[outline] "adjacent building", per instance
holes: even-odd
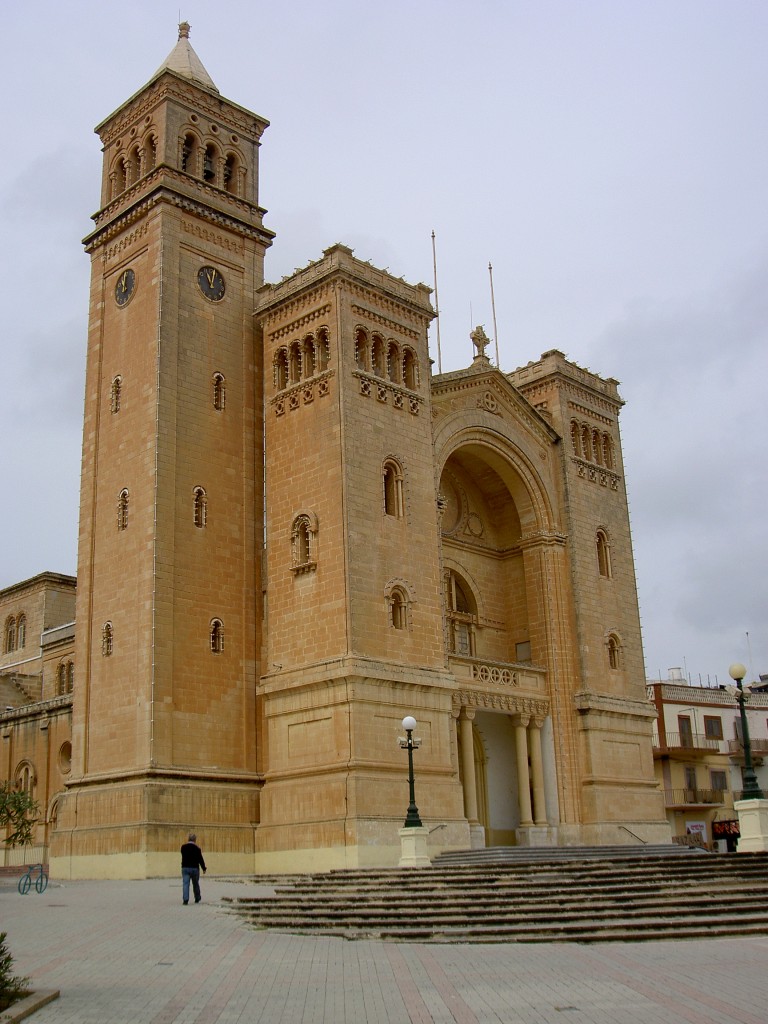
[[[671,669],[667,681],[648,681],[648,695],[659,713],[654,728],[653,751],[657,778],[663,793],[667,816],[674,842],[701,841],[708,849],[733,849],[739,834],[737,816],[733,806],[743,789],[744,743],[739,707],[728,686],[689,686],[680,669]],[[746,708],[752,758],[759,784],[764,793],[768,793],[768,766],[764,763],[768,750],[768,694],[754,690],[747,699]]]

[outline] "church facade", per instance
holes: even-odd
[[[508,374],[487,359],[482,329],[473,332],[475,356],[465,370],[433,375],[429,354],[430,290],[380,271],[340,244],[278,284],[264,284],[264,258],[273,239],[259,202],[258,159],[265,120],[221,96],[190,44],[184,23],[176,47],[152,79],[97,128],[105,152],[101,204],[85,244],[92,264],[85,407],[70,736],[66,773],[48,797],[50,871],[59,877],[141,877],[175,872],[185,830],[195,828],[216,871],[254,872],[397,864],[408,790],[400,723],[407,713],[418,719],[417,800],[431,850],[502,844],[567,845],[665,840],[670,837],[651,757],[654,710],[647,700],[620,436],[618,383],[582,369],[555,350]],[[36,706],[34,701],[0,716],[4,738]],[[17,779],[18,744],[6,774]]]

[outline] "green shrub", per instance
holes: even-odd
[[[27,995],[29,991],[29,979],[12,975],[13,958],[6,945],[7,932],[0,932],[0,1013],[19,999]]]

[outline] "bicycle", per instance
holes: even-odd
[[[38,876],[33,883],[38,894],[44,892],[48,884],[48,877],[43,868],[43,863],[30,865],[26,873],[21,876],[18,883],[18,892],[23,895],[29,892],[32,886],[33,880],[32,876],[34,871],[38,869]]]

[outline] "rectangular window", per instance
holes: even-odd
[[[719,740],[723,739],[723,732],[722,719],[718,716],[706,716],[705,714],[704,719],[705,736],[709,739],[715,739]]]
[[[680,738],[680,745],[684,747],[693,747],[693,738],[691,724],[691,720],[689,716],[678,715],[678,726]]]
[[[723,792],[727,789],[727,783],[726,772],[722,770],[710,770],[711,789],[718,791]]]
[[[684,770],[685,782],[685,788],[688,790],[696,790],[696,769],[692,766],[685,766]]]
[[[530,641],[516,643],[516,663],[531,663],[531,646]]]

